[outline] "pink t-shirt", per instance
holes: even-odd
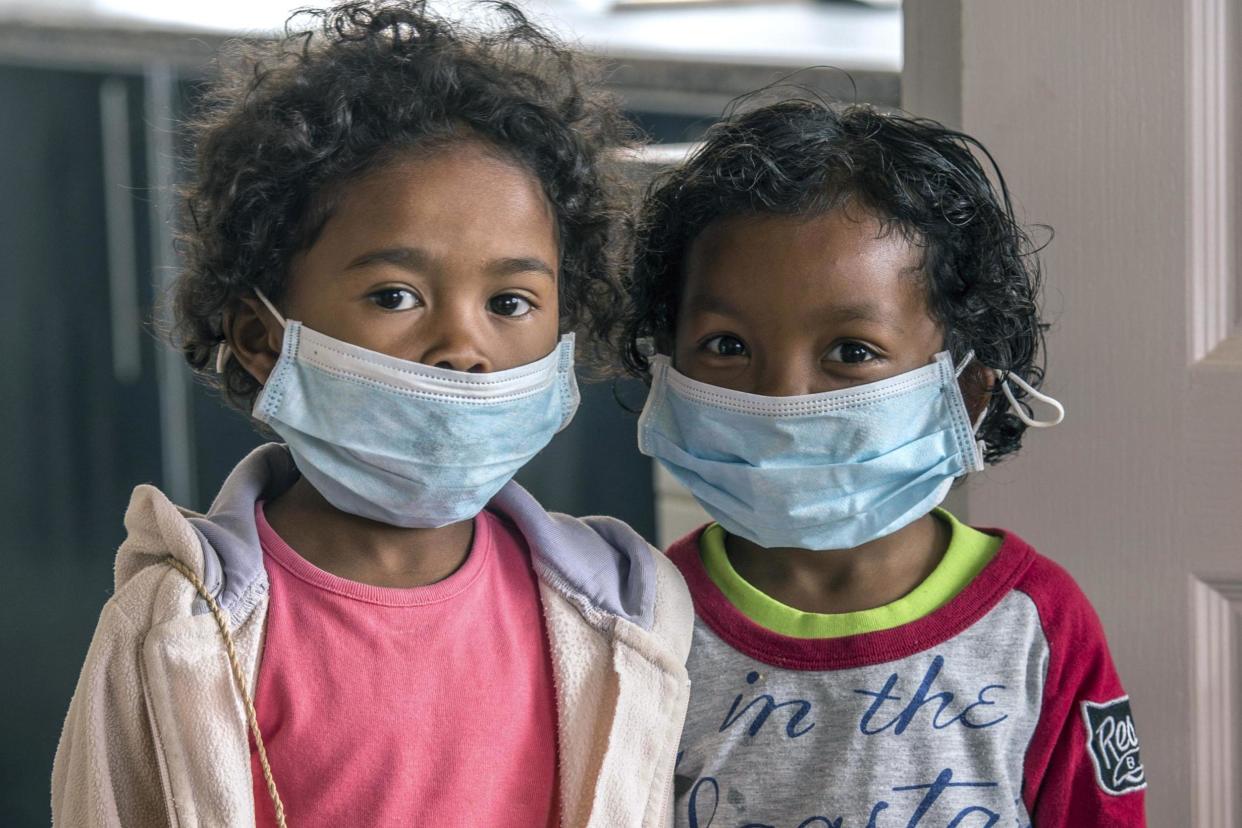
[[[503,520],[485,511],[475,519],[473,546],[462,568],[436,584],[408,589],[374,587],[333,576],[303,559],[271,529],[259,503],[255,512],[270,588],[266,635],[256,690],[257,718],[290,826],[550,826],[558,823],[555,695],[538,586],[524,539]],[[274,826],[274,813],[253,743],[251,747],[257,826]]]

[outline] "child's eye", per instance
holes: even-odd
[[[419,298],[414,291],[403,288],[386,288],[370,294],[369,298],[378,306],[389,311],[400,311],[412,309],[420,304]]]
[[[746,355],[746,345],[740,340],[733,336],[725,334],[711,337],[703,342],[701,347],[706,351],[714,356],[733,357]]]
[[[857,364],[875,359],[877,355],[873,350],[860,343],[847,341],[834,346],[824,357],[830,361],[839,362],[849,364]]]
[[[526,299],[515,294],[503,294],[489,299],[489,309],[495,314],[506,317],[519,317],[528,314],[533,308],[532,304]]]

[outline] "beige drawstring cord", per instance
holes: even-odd
[[[268,792],[274,806],[277,825],[281,828],[287,828],[282,800],[278,793],[268,760],[265,747],[258,724],[256,711],[251,697],[248,691],[244,673],[236,653],[233,639],[231,635],[223,612],[216,600],[212,597],[199,577],[183,563],[171,556],[167,558],[169,564],[187,578],[207,604],[216,622],[224,641],[234,678],[241,695],[250,731],[255,741],[259,759]]]

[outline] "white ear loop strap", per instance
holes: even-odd
[[[1002,390],[1009,402],[1012,412],[1028,426],[1035,428],[1045,428],[1055,426],[1063,421],[1065,414],[1064,406],[1057,400],[1038,391],[1020,377],[1010,372],[1001,383]],[[1052,407],[1056,412],[1055,418],[1050,420],[1040,420],[1032,418],[1016,399],[1010,385],[1011,381],[1016,384],[1032,397]]]
[[[223,374],[227,362],[232,355],[232,351],[227,341],[222,341],[217,348],[215,363],[216,374]],[[287,327],[287,321],[280,313],[273,304],[260,289],[256,288],[255,294],[283,327]]]
[[[1035,428],[1045,428],[1054,426],[1063,421],[1065,414],[1064,406],[1056,399],[1037,390],[1019,376],[1010,373],[1000,383],[1002,391],[1008,400],[1012,412],[1022,420],[1027,426]],[[1031,417],[1017,400],[1010,384],[1011,380],[1033,398],[1047,404],[1055,410],[1055,417],[1050,420],[1039,420]],[[956,375],[959,379],[976,355],[973,349],[965,357],[956,370]],[[986,406],[972,425],[976,435],[986,416]]]
[[[225,366],[232,355],[231,349],[226,340],[219,343],[216,351],[215,368],[217,374],[223,374]]]
[[[963,359],[961,363],[957,367],[955,373],[955,378],[960,378],[966,369],[975,358],[975,352],[971,349]]]
[[[287,325],[287,321],[261,289],[255,288],[255,294],[273,315],[281,325],[283,330]]]

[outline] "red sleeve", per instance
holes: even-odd
[[[1023,798],[1036,828],[1080,828],[1145,826],[1144,804],[1146,783],[1129,703],[1113,663],[1099,618],[1076,583],[1063,568],[1039,555],[1015,587],[1033,600],[1050,650],[1040,718],[1025,758]]]

